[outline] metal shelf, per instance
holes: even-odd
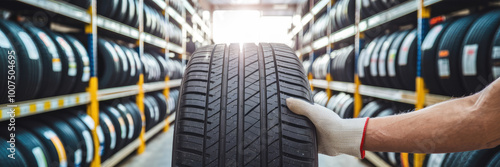
[[[188,12],[192,15],[193,15],[192,20],[197,23],[205,33],[209,34],[210,30],[209,28],[201,18],[196,12],[195,10],[187,0],[183,0],[183,5]]]
[[[365,151],[365,159],[366,159],[372,163],[374,165],[378,167],[390,167],[392,166],[388,164],[382,159],[373,152],[367,151]]]
[[[166,40],[162,38],[158,37],[148,33],[144,33],[144,42],[158,47],[161,48],[166,48],[167,44]]]
[[[140,140],[136,139],[123,148],[117,152],[111,157],[104,162],[102,164],[103,167],[112,167],[116,165],[133,152],[138,148],[140,144]],[[147,141],[153,137],[153,136],[161,131],[165,128],[166,122],[167,121],[163,121],[145,133],[145,140]]]
[[[89,23],[91,22],[91,18],[89,14],[87,13],[86,9],[81,8],[72,4],[66,3],[68,2],[53,0],[43,0],[45,1],[39,0],[17,0],[20,2],[36,7],[49,11],[77,20],[78,20],[85,23]]]
[[[15,112],[15,118],[25,117],[26,116],[48,112],[72,107],[80,105],[88,104],[90,101],[90,95],[88,92],[79,93],[52,97],[32,100],[20,102],[9,104],[2,104],[0,110],[0,122],[10,119],[10,115],[9,111],[12,109],[7,105],[14,106]],[[114,88],[103,89],[98,91],[98,100],[102,101],[124,97],[136,95],[139,91],[139,87],[136,85],[127,86]],[[144,91],[149,92],[161,90],[165,89],[167,86],[171,88],[178,87],[181,85],[181,80],[180,79],[176,80],[172,80],[168,82],[168,86],[164,81],[144,84]]]
[[[107,18],[103,16],[97,16],[97,26],[100,28],[102,28],[116,33],[130,38],[137,39],[139,38],[139,30],[135,28],[124,24],[114,20]]]
[[[80,105],[87,104],[90,102],[90,94],[86,92],[82,92],[84,93],[79,93],[67,95],[64,95],[52,97],[40,99],[26,101],[9,104],[2,104],[0,110],[0,121],[7,120],[11,118],[9,111],[12,109],[15,109],[15,118],[18,118],[36,114],[48,112],[55,110],[58,110],[72,107]],[[14,106],[11,108],[8,106]]]
[[[359,90],[361,95],[367,96],[393,101],[411,104],[416,104],[416,93],[413,91],[402,90],[389,88],[379,87],[364,85],[360,85]],[[333,81],[329,83],[329,87],[331,90],[350,93],[354,93],[355,85],[352,83]],[[451,97],[431,94],[426,94],[426,100],[425,105],[429,106],[438,103],[451,99]],[[328,87],[328,82],[325,80],[321,80],[315,79],[311,82],[314,87],[325,89],[329,88]]]

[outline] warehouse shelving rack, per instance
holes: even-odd
[[[421,76],[421,44],[430,28],[429,22],[430,14],[430,6],[444,0],[410,0],[372,16],[362,20],[360,18],[361,0],[356,0],[356,8],[355,13],[356,15],[355,24],[344,28],[336,32],[327,32],[328,35],[312,42],[310,45],[302,46],[300,43],[295,53],[301,58],[305,55],[309,55],[312,63],[315,59],[314,51],[330,46],[339,41],[354,37],[355,47],[355,65],[358,60],[359,54],[364,43],[364,31],[365,31],[391,21],[407,15],[411,13],[417,12],[418,27],[418,51],[417,66],[416,91],[410,91],[379,87],[362,85],[357,74],[357,68],[355,68],[355,82],[351,83],[332,81],[330,74],[327,74],[326,80],[320,80],[314,79],[310,73],[308,77],[311,85],[311,89],[316,88],[325,89],[329,97],[331,97],[331,91],[345,92],[354,94],[355,103],[354,112],[356,118],[362,107],[362,100],[361,96],[368,96],[391,101],[413,104],[417,110],[453,98],[446,96],[429,94],[425,86],[423,78]],[[325,7],[329,8],[334,4],[335,0],[322,0],[315,4],[310,0],[310,11],[301,18],[301,23],[293,29],[288,35],[289,38],[301,39],[302,29],[309,24],[311,30],[315,15]],[[401,153],[402,166],[407,167],[411,163],[415,166],[419,167],[423,165],[425,154],[414,154],[414,162],[412,162],[408,162],[408,153]],[[390,166],[373,152],[366,152],[366,159],[377,166]]]
[[[0,105],[0,121],[10,120],[11,116],[9,105],[16,105],[15,110],[15,118],[17,118],[68,108],[81,105],[87,105],[87,112],[95,122],[96,127],[99,123],[99,101],[107,100],[136,95],[136,101],[142,113],[144,110],[144,106],[142,102],[145,93],[162,90],[167,99],[170,89],[181,86],[181,79],[170,80],[168,75],[164,81],[148,83],[144,83],[144,77],[142,73],[137,85],[126,86],[106,89],[98,89],[97,68],[97,30],[100,28],[113,32],[123,37],[136,40],[137,48],[141,57],[144,53],[144,42],[163,51],[166,58],[169,58],[169,52],[178,53],[184,62],[186,52],[185,39],[183,37],[182,46],[169,42],[168,36],[164,39],[143,32],[143,25],[142,16],[139,20],[140,25],[138,29],[129,26],[105,17],[98,15],[96,11],[97,0],[91,0],[91,5],[88,10],[73,5],[63,1],[53,0],[17,0],[18,2],[55,13],[83,23],[85,24],[84,30],[88,40],[88,45],[87,50],[90,58],[91,76],[88,87],[86,92],[58,96]],[[118,163],[137,149],[139,154],[143,152],[145,148],[145,142],[161,131],[167,131],[170,124],[175,121],[175,112],[166,119],[147,132],[143,129],[139,138],[132,142],[114,155],[105,162],[101,162],[98,151],[94,153],[94,159],[91,166],[95,167],[104,166],[112,166]],[[180,23],[183,32],[182,36],[185,37],[187,32],[192,32],[193,28],[187,24],[185,11],[188,10],[193,15],[194,19],[207,36],[211,36],[210,29],[194,11],[194,8],[185,0],[184,1],[183,13],[179,14],[168,5],[168,0],[151,0],[161,8],[165,17],[173,19]],[[97,133],[94,129],[92,135],[94,139],[94,150],[98,150],[99,144],[97,138]],[[139,0],[139,9],[143,10],[144,0]],[[143,12],[139,12],[141,16]]]

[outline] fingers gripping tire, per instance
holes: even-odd
[[[317,166],[317,149],[315,128],[311,122],[305,117],[293,114],[286,106],[285,99],[291,97],[302,99],[312,102],[310,90],[301,63],[291,49],[285,45],[261,43],[258,47],[254,44],[246,44],[240,49],[238,44],[224,45],[213,45],[200,48],[193,54],[186,71],[183,81],[177,114],[174,138],[173,161],[173,166]]]

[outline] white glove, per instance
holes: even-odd
[[[342,119],[334,112],[324,107],[317,104],[313,105],[305,101],[293,98],[287,98],[286,103],[289,109],[293,111],[294,113],[308,117],[316,127],[318,142],[318,152],[324,154],[331,156],[335,156],[341,154],[348,154],[360,158],[364,158],[364,153],[363,146],[366,127],[369,118]]]

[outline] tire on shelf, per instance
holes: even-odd
[[[120,62],[119,61],[119,57],[114,49],[113,45],[109,42],[107,40],[103,39],[99,38],[101,39],[98,39],[98,68],[99,88],[102,89],[112,87],[119,84],[118,83],[118,73],[120,72],[121,66]]]
[[[126,0],[119,0],[118,7],[116,11],[115,11],[111,17],[117,21],[122,22],[122,23],[125,22],[127,16],[128,5],[128,1]]]
[[[388,53],[388,57],[386,61],[387,66],[386,67],[387,72],[389,79],[392,84],[393,87],[397,89],[401,89],[403,88],[399,77],[401,73],[397,67],[398,61],[397,62],[400,52],[400,48],[403,42],[403,41],[410,31],[406,30],[399,33],[399,34],[396,38],[391,45],[391,46]]]
[[[76,57],[75,53],[68,42],[64,38],[61,34],[53,32],[47,29],[46,28],[46,33],[51,37],[54,42],[55,40],[56,46],[58,51],[62,66],[61,77],[61,81],[55,95],[62,95],[70,93],[73,89],[77,80],[76,75],[77,77],[77,72],[79,67],[77,66]]]
[[[83,166],[81,161],[85,160],[85,157],[83,153],[82,155],[82,149],[83,149],[81,144],[79,144],[79,139],[76,134],[76,130],[75,132],[67,123],[60,119],[53,117],[45,115],[40,115],[40,117],[43,123],[52,129],[56,134],[59,137],[60,141],[64,147],[65,152],[66,154],[68,166]]]
[[[26,167],[27,165],[26,160],[23,155],[25,153],[22,153],[19,149],[15,150],[15,154],[12,154],[9,149],[10,148],[14,148],[16,147],[11,147],[11,144],[7,141],[9,140],[4,139],[3,136],[0,136],[0,147],[5,149],[3,150],[5,151],[0,152],[0,166],[17,167]],[[15,159],[10,158],[11,154]],[[6,138],[10,140],[10,137],[6,137]]]
[[[102,15],[106,17],[111,18],[115,12],[119,10],[118,8],[119,8],[118,4],[120,0],[101,0],[97,1],[97,14]]]
[[[373,78],[371,78],[370,71],[370,67],[371,55],[380,38],[375,38],[368,44],[366,46],[363,53],[364,53],[362,63],[362,67],[363,73],[362,71],[364,77],[362,77],[365,82],[365,83],[362,84],[373,85],[374,83]]]
[[[61,120],[65,121],[76,133],[75,134],[78,139],[78,145],[81,146],[83,159],[82,160],[81,166],[89,166],[92,161],[94,157],[94,139],[92,138],[91,131],[79,118],[73,115],[66,113],[56,113],[58,114],[53,114],[53,116],[57,117]]]
[[[127,131],[125,134],[126,139],[123,140],[125,140],[124,145],[124,147],[132,141],[134,136],[135,128],[141,127],[134,121],[134,115],[129,112],[127,107],[124,104],[123,105],[121,100],[117,100],[109,104],[111,105],[118,110],[120,114],[123,119],[123,121],[127,130]]]
[[[65,148],[60,138],[53,129],[33,119],[29,120],[24,120],[19,123],[21,127],[27,129],[37,137],[42,145],[46,148],[48,156],[47,161],[47,166],[64,166],[68,164]]]
[[[12,55],[11,60],[17,61],[15,59],[15,54],[14,56],[15,51],[10,41],[4,32],[0,28],[0,67],[4,67],[5,68],[0,68],[0,78],[2,78],[7,79],[9,75],[8,74],[9,70],[18,71],[16,66],[10,66],[9,68],[9,55]],[[8,82],[0,82],[0,86],[4,89],[0,89],[0,93],[4,95],[5,96],[0,96],[0,104],[4,104],[8,102],[8,97],[7,95],[16,93],[11,91],[10,94],[8,90],[4,88],[8,88]],[[19,78],[19,74],[17,72],[15,74],[11,74],[16,78]]]
[[[128,128],[126,122],[126,118],[122,116],[118,110],[118,109],[111,105],[107,104],[102,104],[102,108],[101,111],[105,112],[108,116],[115,129],[114,129],[116,133],[116,147],[112,150],[113,153],[117,152],[124,146],[127,141]]]
[[[85,9],[88,9],[89,8],[91,4],[91,0],[70,0],[69,2],[77,6],[81,7]]]
[[[130,26],[134,26],[134,23],[138,16],[136,14],[136,6],[134,0],[127,0],[128,6],[127,15],[125,19],[125,24],[129,25]]]
[[[391,88],[394,87],[390,81],[387,71],[387,62],[389,50],[393,42],[397,37],[399,34],[399,32],[395,32],[388,36],[388,37],[383,43],[381,47],[377,63],[377,72],[379,77],[378,77],[380,84],[380,86],[387,87]]]
[[[372,85],[377,86],[382,86],[382,83],[378,75],[378,60],[380,53],[380,51],[384,43],[388,37],[388,35],[383,35],[385,36],[380,37],[371,53],[369,67],[369,75],[372,80]]]
[[[466,94],[465,88],[461,80],[461,76],[459,63],[461,65],[460,56],[462,52],[461,46],[467,31],[475,19],[476,20],[478,17],[478,15],[470,15],[459,19],[450,24],[447,30],[445,31],[438,44],[438,51],[437,55],[438,67],[439,82],[444,91],[449,95],[457,97],[462,96]]]
[[[414,91],[415,89],[416,70],[417,60],[417,30],[415,29],[408,33],[408,34],[403,41],[400,50],[399,48],[399,53],[397,61],[397,67],[399,70],[401,75],[397,76],[400,78],[401,83],[403,87],[402,88],[407,90]]]
[[[119,69],[119,73],[118,73],[114,75],[118,75],[118,82],[116,86],[122,86],[126,85],[126,84],[130,78],[129,76],[130,72],[130,64],[127,56],[123,50],[122,50],[121,46],[113,42],[110,42],[113,47],[114,50],[119,58],[119,63],[121,68]]]
[[[165,119],[167,115],[167,111],[168,107],[167,100],[166,100],[164,95],[160,92],[155,92],[151,93],[151,95],[156,101],[158,105],[159,111],[159,121],[165,120]]]
[[[115,127],[109,116],[105,112],[101,110],[99,113],[99,118],[100,126],[102,130],[104,139],[104,146],[103,151],[101,157],[101,161],[103,162],[112,156],[115,152],[114,152],[117,147],[117,137],[118,139],[117,133],[118,127]]]
[[[444,163],[446,156],[446,154],[444,153],[440,154],[429,154],[431,155],[427,158],[426,159],[426,160],[428,162],[424,163],[427,167],[441,167]]]
[[[497,152],[491,159],[487,164],[486,166],[489,167],[495,167],[500,165],[500,152]]]
[[[133,85],[137,83],[139,78],[140,73],[138,73],[138,69],[140,66],[138,67],[136,63],[137,63],[133,51],[130,49],[124,46],[120,46],[125,55],[128,62],[128,68],[127,66],[129,72],[127,73],[126,74],[127,79],[124,85]]]
[[[105,136],[103,129],[103,128],[100,126],[104,124],[100,124],[102,123],[101,121],[99,125],[96,126],[94,125],[95,123],[93,119],[82,110],[77,110],[73,112],[72,111],[71,115],[75,116],[86,125],[89,131],[90,132],[94,130],[95,129],[97,133],[97,135],[99,142],[99,146],[100,150],[93,150],[95,151],[99,151],[99,154],[102,158],[105,154],[106,148],[106,142],[110,142],[110,138]],[[109,130],[108,133],[109,135]]]
[[[340,114],[339,115],[343,118],[353,118],[354,114],[354,98],[350,97],[343,105],[343,106],[340,111]]]
[[[33,41],[36,45],[39,53],[43,68],[42,79],[39,84],[42,89],[37,93],[36,97],[41,98],[53,96],[55,95],[61,81],[62,64],[61,63],[59,54],[55,43],[45,32],[29,23],[22,24],[26,31],[30,36]]]
[[[262,43],[258,46],[251,44],[245,44],[240,55],[240,48],[236,43],[228,46],[223,44],[200,47],[192,56],[186,71],[186,75],[183,80],[176,119],[174,135],[173,161],[172,166],[184,165],[197,166],[213,165],[218,166],[241,166],[245,165],[266,166],[317,166],[317,150],[316,135],[314,126],[307,118],[293,114],[286,106],[285,98],[292,97],[312,102],[309,85],[301,64],[294,52],[287,45]],[[220,146],[225,149],[219,151]]]
[[[438,44],[442,36],[448,27],[453,21],[448,21],[441,24],[435,25],[429,32],[422,43],[422,48],[421,73],[424,80],[426,86],[429,90],[430,93],[437,94],[445,95],[447,93],[443,89],[438,80],[439,76],[437,72],[438,60],[436,55],[437,53]]]
[[[15,136],[17,141],[23,141],[21,142],[16,142],[16,152],[19,151],[22,155],[27,166],[46,166],[50,164],[50,162],[51,158],[47,149],[42,143],[39,138],[38,138],[32,133],[26,129],[22,127],[18,126],[15,127],[16,132]],[[19,155],[15,155],[17,160]],[[20,158],[19,161],[21,160]]]
[[[135,103],[131,101],[127,98],[124,98],[121,100],[123,105],[127,108],[128,111],[132,116],[134,120],[135,125],[134,126],[134,134],[132,138],[134,139],[138,138],[141,132],[143,124],[144,125],[145,125],[145,121],[144,123],[142,119],[143,116],[138,107]]]
[[[0,27],[7,37],[8,37],[11,44],[14,47],[16,64],[16,92],[16,101],[22,101],[26,100],[33,99],[41,88],[39,83],[41,82],[42,78],[43,67],[40,58],[40,54],[34,42],[30,37],[27,32],[23,30],[20,26],[13,22],[1,19],[0,20]],[[22,68],[17,68],[18,67],[24,67]]]
[[[88,54],[84,46],[82,43],[72,36],[67,34],[63,35],[72,48],[75,54],[75,57],[77,65],[77,70],[75,86],[71,92],[85,92],[85,90],[89,84],[90,76],[90,60],[88,56]]]
[[[468,31],[465,37],[461,48],[463,49],[461,57],[461,62],[460,64],[462,76],[462,82],[467,93],[474,93],[480,91],[488,85],[493,79],[491,75],[491,66],[489,62],[491,62],[489,54],[491,54],[491,44],[493,41],[494,34],[499,27],[500,23],[500,10],[494,10],[483,15],[475,21]]]

